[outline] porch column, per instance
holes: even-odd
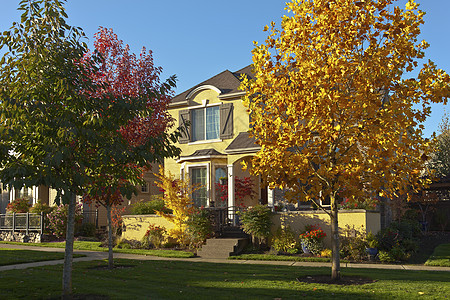
[[[273,208],[274,206],[274,189],[269,189],[271,188],[267,187],[268,195],[268,206]]]
[[[39,194],[38,196],[39,190],[39,186],[33,186],[32,189],[32,199],[33,205],[37,203],[37,200],[39,200]]]
[[[11,202],[16,199],[15,195],[16,197],[15,189],[13,186],[10,190],[10,195],[9,199],[10,197],[10,202]]]
[[[235,188],[235,178],[233,164],[227,166],[228,170],[228,204],[229,210],[228,212],[230,221],[231,220],[233,220],[233,225],[235,222],[235,212],[234,208],[235,204],[235,192],[234,194]]]

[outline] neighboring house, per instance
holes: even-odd
[[[25,187],[19,190],[13,188],[10,190],[2,190],[0,201],[0,213],[5,213],[7,204],[15,199],[27,197],[30,198],[31,205],[33,205],[39,200],[44,204],[52,206],[56,205],[55,199],[57,194],[57,191],[46,186],[34,186],[30,188]],[[156,177],[153,173],[158,173],[159,164],[154,163],[149,171],[144,173],[144,179],[147,184],[137,187],[138,195],[133,195],[131,199],[124,199],[121,207],[125,207],[124,214],[130,213],[130,206],[139,201],[147,201],[151,200],[153,195],[158,195],[162,193],[155,183]],[[98,227],[105,227],[107,223],[106,210],[103,206],[97,207],[94,203],[90,206],[87,204],[83,204],[83,213],[86,221],[94,223],[96,215],[98,218]],[[77,200],[81,202],[81,197],[77,197]]]
[[[262,186],[260,177],[252,176],[256,196],[251,199],[244,199],[244,203],[237,203],[234,190],[235,177],[250,177],[248,171],[242,171],[242,161],[248,160],[260,149],[249,136],[249,115],[242,101],[242,97],[245,93],[239,90],[242,74],[252,79],[251,67],[247,66],[239,71],[231,72],[227,70],[209,79],[174,97],[169,107],[169,112],[185,130],[177,145],[182,151],[180,157],[176,159],[164,159],[165,170],[180,178],[189,178],[192,184],[203,186],[192,195],[196,206],[215,207],[233,207],[242,204],[247,207],[259,203],[272,205],[273,201],[273,192]],[[219,192],[215,185],[221,181],[228,183],[228,203],[221,202]]]

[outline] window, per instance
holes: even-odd
[[[220,105],[216,105],[198,108],[187,109],[179,111],[179,119],[181,130],[181,135],[178,143],[183,144],[191,142],[224,139],[229,139],[233,138],[233,103],[225,103]]]
[[[227,188],[228,184],[227,167],[223,166],[219,166],[215,168],[215,206],[218,207],[226,207],[227,205],[227,201],[226,197],[222,197],[227,193],[220,188]]]
[[[193,168],[190,168],[190,174],[192,185],[197,187],[197,188],[196,192],[195,190],[192,196],[194,201],[194,205],[198,207],[205,206],[207,205],[207,168],[205,167],[197,167]]]
[[[219,139],[219,128],[220,124],[219,111],[219,106],[213,106],[209,107],[197,109],[192,110],[192,140],[195,141],[206,140]]]
[[[141,186],[141,192],[144,193],[149,193],[149,184],[147,183]]]

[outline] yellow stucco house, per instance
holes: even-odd
[[[249,160],[260,149],[249,135],[249,115],[242,101],[245,92],[239,90],[241,76],[245,75],[252,78],[251,65],[234,72],[226,70],[179,94],[174,97],[169,107],[169,112],[177,122],[176,127],[181,126],[186,130],[176,145],[182,150],[179,158],[166,158],[164,162],[165,172],[173,174],[178,178],[190,180],[191,184],[204,186],[192,195],[196,206],[212,207],[228,209],[228,220],[233,221],[233,225],[238,225],[235,210],[242,205],[246,207],[253,206],[259,203],[273,207],[278,201],[283,200],[283,192],[278,189],[273,190],[263,185],[260,176],[250,176],[249,172],[242,170],[242,161]],[[329,224],[329,217],[325,212],[318,210],[312,210],[310,203],[298,203],[292,211],[288,210],[274,214],[272,218],[273,224],[272,228],[273,233],[283,224],[298,233],[302,232],[306,224],[319,224],[327,234],[325,245],[329,248],[331,232]],[[170,229],[173,225],[160,216],[152,215],[123,216],[125,228],[122,238],[141,240],[150,224],[156,224]],[[348,225],[376,233],[380,228],[380,220],[379,213],[362,210],[352,210],[340,212],[341,226],[342,230]],[[254,196],[245,198],[240,203],[235,194],[235,177],[251,177],[254,184]],[[216,187],[219,182],[228,187],[228,196],[226,201],[221,200],[220,190]]]
[[[247,207],[259,203],[268,204],[269,196],[258,177],[252,177],[255,188],[255,197],[243,199],[244,203],[237,203],[234,191],[235,177],[249,177],[250,173],[242,170],[241,162],[249,158],[260,149],[248,135],[249,125],[249,115],[242,101],[243,92],[239,90],[240,81],[242,74],[252,78],[251,67],[248,66],[240,70],[233,72],[226,70],[174,97],[169,107],[169,112],[185,130],[177,145],[181,150],[181,156],[175,159],[168,159],[164,160],[165,170],[181,178],[189,178],[192,184],[204,186],[193,194],[194,203],[198,206],[213,207],[233,207],[240,205]],[[228,201],[221,201],[219,192],[215,185],[220,182],[228,184]]]

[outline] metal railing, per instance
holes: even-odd
[[[14,231],[12,232],[21,231],[26,231],[27,235],[31,231],[38,232],[42,235],[44,228],[44,214],[42,213],[38,214],[34,213],[13,213],[11,214],[0,214],[0,230],[7,231]]]
[[[234,207],[214,207],[206,208],[210,213],[211,222],[213,227],[213,230],[217,233],[222,233],[224,228],[228,226],[237,226],[241,225],[238,212],[244,211],[245,210],[241,207],[232,206]]]
[[[88,223],[94,224],[97,230],[99,227],[99,220],[98,209],[94,210],[96,211],[86,210],[88,211],[83,211],[82,216],[83,214],[83,220],[82,222],[83,224]]]

